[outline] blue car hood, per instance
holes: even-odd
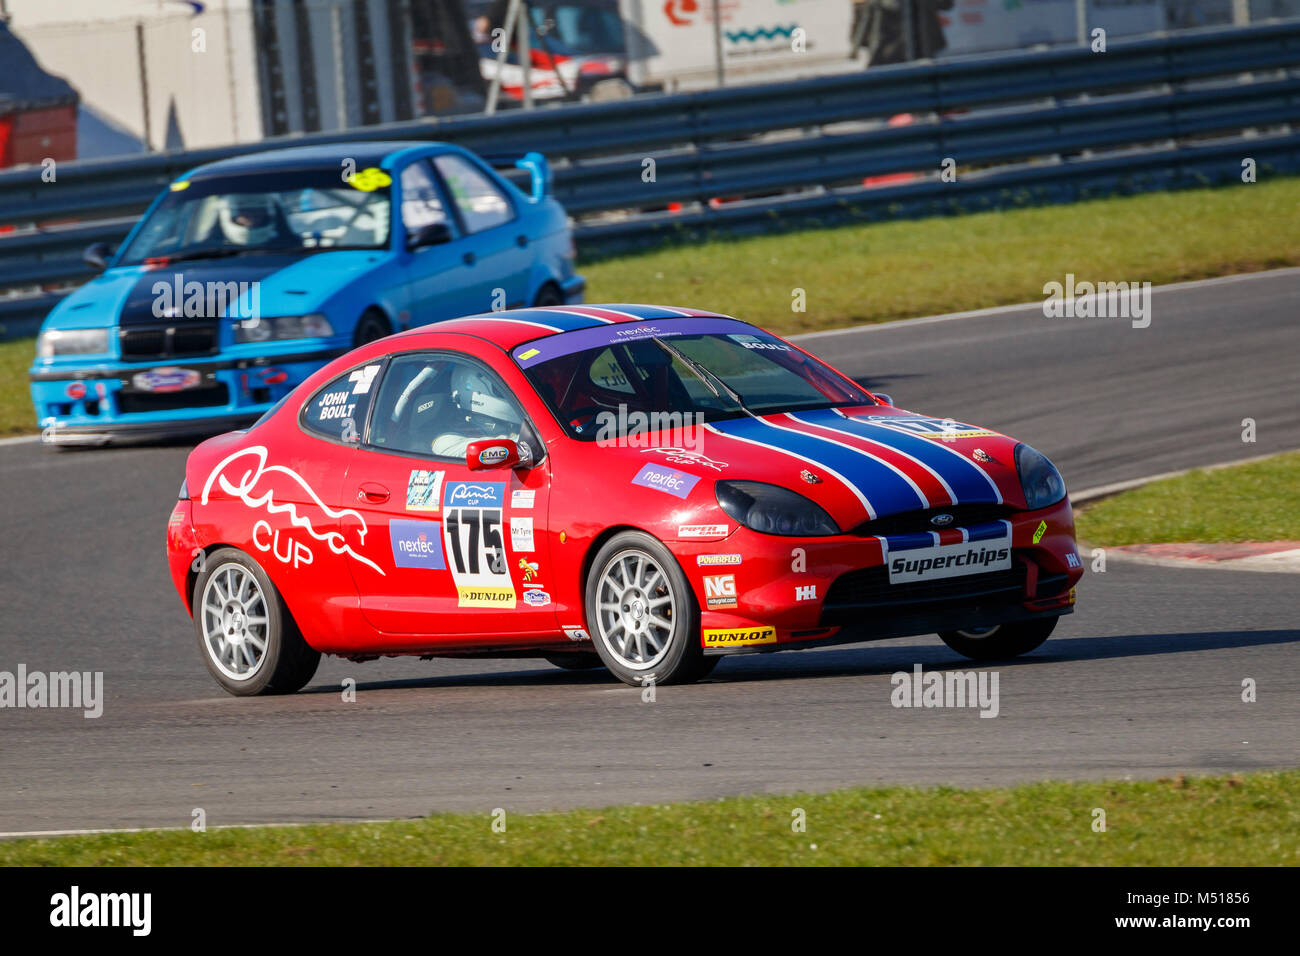
[[[185,301],[197,290],[209,290],[209,283],[249,283],[236,287],[245,293],[237,308],[246,310],[254,301],[261,316],[301,315],[322,310],[329,298],[376,267],[389,253],[381,250],[346,250],[302,255],[253,255],[219,259],[190,261],[160,266],[131,266],[112,268],[67,296],[49,313],[43,328],[91,328],[154,324],[163,321],[185,321]],[[217,317],[247,317],[232,307]],[[176,299],[178,276],[182,297]],[[166,314],[169,306],[175,308],[175,314]]]

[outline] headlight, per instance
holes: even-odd
[[[335,333],[332,325],[323,314],[316,313],[302,316],[293,316],[244,320],[236,325],[234,339],[236,343],[254,343],[267,341],[331,336]]]
[[[797,493],[776,485],[750,481],[718,481],[715,486],[717,501],[724,512],[747,528],[762,533],[790,536],[819,536],[840,534],[840,530],[831,518],[819,505]]]
[[[59,355],[105,354],[109,351],[109,330],[105,328],[95,329],[53,330],[41,332],[38,339],[37,356],[46,359]]]
[[[1066,493],[1065,482],[1057,469],[1047,458],[1027,444],[1021,443],[1016,446],[1014,454],[1023,492],[1029,510],[1037,510],[1055,504],[1064,498]]]

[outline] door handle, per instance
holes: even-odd
[[[373,482],[365,482],[358,488],[357,499],[362,502],[376,504],[380,504],[388,500],[390,496],[388,489],[383,486]]]
[[[474,265],[476,261],[476,257],[475,253],[471,251],[468,251],[463,254],[463,262],[467,265]]]
[[[516,237],[516,244],[522,248],[527,247],[529,241],[527,235],[521,234]]]

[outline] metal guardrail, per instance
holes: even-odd
[[[578,242],[603,253],[673,235],[860,216],[913,215],[1032,201],[1057,201],[1104,189],[1167,188],[1239,176],[1242,155],[1279,171],[1300,171],[1300,158],[1288,127],[1300,114],[1300,21],[1284,21],[1228,30],[1192,31],[1113,43],[1105,54],[1070,48],[915,63],[810,80],[484,116],[419,121],[219,148],[59,165],[55,183],[44,182],[39,168],[0,173],[0,227],[36,224],[39,230],[0,235],[0,294],[77,281],[94,274],[79,256],[91,241],[119,242],[137,216],[166,184],[196,165],[278,146],[375,140],[448,140],[485,153],[539,149],[553,160],[556,194],[576,216],[623,211],[624,221],[578,223]],[[935,170],[946,156],[963,166],[1005,165],[944,184],[934,177],[885,189],[842,188],[871,176]],[[0,323],[11,333],[34,326],[58,295],[0,299]],[[820,189],[818,196],[769,198],[707,208],[709,200],[800,189]],[[1239,136],[1250,128],[1283,130],[1221,146],[1199,145],[1197,138]],[[677,217],[643,213],[672,203],[705,203],[706,208]],[[657,160],[654,182],[641,179],[645,156]],[[908,125],[888,126],[883,120],[903,113],[917,118]],[[1091,156],[1090,152],[1135,147],[1123,157]],[[783,140],[763,136],[789,130]]]

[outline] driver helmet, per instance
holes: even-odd
[[[275,213],[271,198],[263,195],[232,195],[224,198],[219,211],[219,221],[222,232],[227,240],[235,245],[254,246],[267,242],[276,231]]]
[[[518,417],[511,403],[500,396],[490,380],[479,370],[469,366],[461,366],[453,372],[451,382],[451,403],[476,427],[488,434],[497,434],[508,431],[517,421]]]

